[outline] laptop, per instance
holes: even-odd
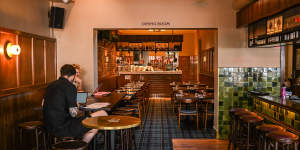
[[[85,105],[87,101],[88,93],[89,92],[78,92],[77,95],[77,103],[79,103],[81,105]]]

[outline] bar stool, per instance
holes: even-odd
[[[266,150],[267,148],[266,134],[271,133],[269,132],[280,131],[284,131],[286,130],[282,127],[278,125],[268,124],[262,124],[264,125],[257,126],[256,129],[257,132],[256,132],[258,136],[257,147],[258,150]]]
[[[246,136],[247,138],[247,132],[246,132],[244,127],[243,129],[243,124],[244,124],[242,120],[241,119],[242,116],[256,116],[258,115],[254,113],[249,111],[248,109],[237,109],[234,113],[233,115],[235,124],[234,133],[233,131],[234,136],[233,134],[234,139],[232,140],[233,144],[233,149],[235,150],[237,146],[242,145],[244,141],[245,143],[244,137]],[[245,133],[246,133],[246,135],[242,135]]]
[[[52,145],[52,149],[55,150],[86,150],[88,146],[89,145],[85,142],[78,140],[69,140],[71,141],[66,141],[60,142],[56,144]]]
[[[244,108],[233,108],[229,111],[231,123],[230,126],[230,131],[228,137],[229,142],[228,146],[228,150],[231,148],[232,142],[233,141],[235,141],[235,130],[237,127],[237,122],[235,120],[234,113],[240,111],[248,111],[248,109]],[[234,144],[233,143],[233,148],[235,148]]]
[[[261,117],[256,115],[250,114],[248,115],[244,115],[240,117],[241,120],[244,125],[246,125],[245,127],[247,131],[245,132],[247,132],[246,137],[247,139],[246,144],[247,142],[246,149],[248,150],[251,148],[249,147],[254,147],[255,150],[255,137],[254,130],[256,126],[257,125],[262,124],[264,120],[265,119]]]
[[[243,129],[242,131],[243,128],[241,128],[241,123],[242,121],[240,119],[241,116],[249,115],[253,115],[255,116],[256,114],[247,110],[239,110],[241,111],[237,111],[235,112],[233,118],[234,116],[235,123],[234,136],[233,145],[235,149],[237,147],[235,146],[241,143],[239,142],[242,142],[242,135],[243,131],[242,133]]]
[[[43,145],[46,150],[46,142],[45,135],[43,131],[43,124],[44,126],[43,122],[39,121],[28,121],[30,122],[25,122],[18,124],[19,131],[20,135],[20,144],[22,144],[23,132],[25,131],[29,131],[33,132],[34,131],[36,145],[36,149],[39,150],[40,143],[39,140],[39,135],[42,134],[43,138],[43,143],[44,141]]]
[[[298,150],[298,146],[299,140],[298,142],[299,137],[296,135],[290,132],[282,131],[275,131],[267,134],[266,136],[268,139],[268,150],[270,150],[272,145],[274,146],[275,150],[278,150],[279,145],[280,146],[284,149],[285,149],[285,146],[288,150],[290,149],[290,145],[294,145],[293,148],[293,150]]]

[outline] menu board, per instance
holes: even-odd
[[[277,16],[279,17],[275,17],[267,20],[267,32],[268,36],[270,34],[279,33],[277,32],[282,32],[283,25],[282,21],[283,23],[283,17],[281,16]]]
[[[284,22],[284,28],[285,30],[293,28],[298,27],[300,26],[300,14],[298,15],[296,15],[286,18]]]
[[[281,16],[277,17],[274,19],[274,31],[275,33],[282,32],[283,26],[283,17]]]
[[[251,47],[261,46],[266,45],[275,44],[293,41],[298,40],[300,40],[300,6],[297,6],[297,7],[287,10],[275,16],[266,17],[266,19],[263,19],[248,26],[248,46]],[[300,65],[298,65],[299,67],[300,69]]]
[[[275,21],[272,17],[272,19],[267,20],[267,34],[270,35],[268,34],[273,34],[274,32],[275,26],[274,25],[274,21]]]

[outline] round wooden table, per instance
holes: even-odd
[[[114,150],[115,149],[114,146],[115,145],[114,140],[114,135],[116,130],[124,130],[133,128],[138,126],[141,124],[141,120],[139,118],[127,116],[112,115],[108,116],[101,116],[83,119],[82,123],[85,127],[90,128],[102,130],[104,130],[105,134],[105,149],[110,149]],[[110,135],[110,139],[108,138],[109,133]]]

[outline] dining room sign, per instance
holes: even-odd
[[[156,21],[150,22],[152,21],[148,22],[142,22],[141,25],[144,26],[152,26],[150,27],[155,26],[169,26],[172,24],[170,22],[166,21]]]

